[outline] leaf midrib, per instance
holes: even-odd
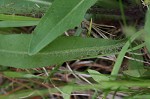
[[[101,50],[105,50],[109,48],[112,49],[114,49],[114,47],[120,48],[119,47],[123,46],[124,42],[122,43],[113,45],[105,46],[95,47],[91,47],[79,48],[71,49],[67,50],[69,49],[58,51],[44,52],[40,52],[34,55],[45,55],[56,54],[54,55],[58,54],[62,54],[63,52],[63,54],[68,53],[83,52],[84,51],[85,52],[94,51]],[[0,49],[0,52],[5,53],[20,54],[29,55],[28,52],[24,51],[12,51],[5,49],[7,50],[3,49]]]

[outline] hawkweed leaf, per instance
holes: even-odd
[[[59,36],[61,35],[67,30],[71,28],[74,28],[77,24],[78,26],[83,19],[84,17],[85,12],[86,14],[87,9],[91,7],[97,0],[55,0],[48,10],[46,14],[42,18],[40,22],[37,26],[33,32],[33,34],[30,45],[29,50],[29,54],[31,55],[35,54],[40,51],[40,50],[46,46]]]
[[[60,37],[55,40],[39,52],[37,54],[33,55],[32,56],[28,55],[28,47],[30,42],[31,36],[32,35],[26,34],[20,34],[6,35],[2,35],[1,33],[0,38],[0,65],[6,66],[10,66],[18,68],[35,68],[40,67],[49,66],[62,63],[66,61],[74,60],[79,59],[93,58],[99,56],[97,55],[102,56],[106,55],[113,54],[117,53],[123,45],[125,41],[124,40],[118,41],[114,40],[96,39],[92,38],[72,37]]]
[[[38,14],[43,13],[47,10],[50,5],[51,7],[52,1],[53,0],[0,0],[0,13],[3,14]]]

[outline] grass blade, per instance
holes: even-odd
[[[10,15],[0,14],[0,20],[14,21],[36,21],[41,19],[38,18],[28,17],[24,16]]]
[[[118,56],[118,57],[115,64],[111,73],[112,76],[117,76],[121,65],[126,52],[127,52],[128,49],[131,43],[132,42],[140,35],[143,33],[143,30],[140,30],[140,31],[136,33],[132,36],[131,37],[125,44],[122,49]]]
[[[34,26],[38,24],[40,22],[38,21],[0,21],[0,28],[11,27],[17,27],[30,26]]]
[[[3,20],[1,21],[0,22],[0,26],[1,28],[10,27],[17,27],[30,26],[34,26],[38,24],[40,20],[39,18],[35,18],[23,16],[11,15],[0,14],[0,20]]]
[[[148,10],[146,16],[144,29],[145,31],[145,36],[146,48],[147,46],[149,53],[150,51],[150,38],[149,40],[150,36],[150,10]]]

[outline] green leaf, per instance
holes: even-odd
[[[147,75],[143,75],[148,71],[145,69],[139,69],[141,70],[136,69],[134,70],[129,70],[123,71],[124,74],[134,77],[145,77]]]
[[[88,71],[94,80],[99,83],[102,81],[109,81],[110,80],[109,77],[94,70],[88,70]]]
[[[3,14],[40,14],[41,12],[44,13],[52,3],[50,2],[53,0],[0,0],[0,13]]]
[[[44,79],[44,78],[36,75],[30,74],[23,72],[16,72],[8,71],[4,71],[3,74],[8,77],[19,78],[39,78]]]
[[[143,33],[143,30],[141,30],[135,33],[135,34],[130,37],[130,38],[125,44],[121,50],[118,56],[115,64],[111,73],[112,76],[115,76],[113,80],[116,79],[117,74],[118,76],[119,70],[121,65],[126,52],[127,52],[128,49],[132,42]],[[132,50],[132,49],[131,48],[131,50]]]
[[[0,14],[0,20],[3,20],[1,21],[0,22],[0,27],[4,28],[7,27],[16,27],[29,26],[33,26],[38,24],[40,20],[39,18],[35,18],[22,16],[12,15],[8,15]]]
[[[61,92],[62,94],[64,99],[70,99],[71,93],[73,91],[73,87],[75,86],[65,86],[67,87],[63,87],[61,91],[63,92]]]
[[[40,22],[38,21],[0,21],[0,26],[1,28],[10,27],[17,27],[30,26],[34,26],[38,24]]]
[[[59,87],[60,90],[65,89],[69,87],[70,88],[72,88],[72,92],[79,91],[83,91],[93,89],[93,87],[98,90],[103,89],[110,90],[110,89],[114,91],[116,91],[119,87],[119,90],[127,92],[128,90],[128,92],[133,92],[133,88],[132,90],[131,87],[138,88],[136,87],[148,88],[149,86],[150,81],[149,80],[145,81],[123,81],[117,80],[119,81],[106,81],[100,83],[102,84],[94,84],[92,85],[88,84],[80,85],[74,84],[70,84],[65,86],[65,85],[61,87]],[[28,98],[39,95],[46,95],[50,93],[54,93],[59,92],[56,88],[49,88],[51,89],[47,89],[33,90],[28,90],[30,89],[20,91],[18,92],[19,93],[15,92],[9,95],[0,95],[0,99],[11,99],[24,98]],[[131,88],[131,91],[130,90]]]
[[[147,94],[139,95],[138,94],[130,98],[127,99],[149,99],[150,98],[150,94]]]
[[[130,59],[128,60],[128,64],[127,68],[124,69],[133,70],[135,71],[136,69],[137,71],[138,72],[138,70],[144,69],[144,66],[142,62],[136,61],[138,60],[142,60],[143,62],[143,56],[141,55],[132,54],[129,56],[133,58],[134,59]],[[131,26],[127,26],[129,27],[124,27],[124,30],[123,28],[125,35],[126,33],[126,37],[129,38],[134,34],[136,33],[136,31],[135,27]],[[135,42],[131,44],[131,47],[138,45],[139,45],[137,41],[135,41]],[[141,49],[139,50],[132,51],[132,53],[137,53],[141,54]],[[139,40],[143,40],[142,34],[141,36],[140,36],[136,38],[139,42]],[[138,75],[134,74],[137,76],[141,75],[140,74],[140,72],[138,73],[136,74]]]
[[[99,39],[90,38],[72,37],[60,37],[58,38],[42,50],[38,53],[32,56],[28,55],[28,47],[30,42],[31,36],[32,35],[22,34],[15,34],[13,35],[0,35],[0,65],[17,67],[18,68],[34,68],[39,67],[48,66],[61,63],[63,62],[72,60],[89,58],[105,55],[113,54],[117,53],[124,44],[125,41],[124,40],[120,41]]]
[[[12,21],[34,21],[41,20],[39,18],[35,18],[23,16],[11,15],[0,14],[0,20],[5,20],[9,21],[7,20]]]
[[[147,46],[149,53],[150,51],[150,38],[149,40],[150,36],[150,10],[148,10],[146,16],[145,24],[144,28],[145,32],[145,36],[146,48]]]
[[[119,10],[119,5],[118,1],[114,0],[97,0],[99,1],[95,4],[98,6],[100,6],[104,8],[111,9],[117,9],[118,8]]]
[[[131,54],[131,57],[135,59],[133,60],[128,60],[128,70],[135,70],[135,69],[139,70],[144,69],[144,64],[142,62],[136,61],[139,60],[143,61],[143,56],[141,55],[136,55],[132,54],[134,55]],[[142,50],[136,50],[138,51],[133,51],[133,53],[137,53],[142,54],[141,51]]]
[[[33,38],[32,36],[31,43],[29,49],[29,54],[31,55],[35,54],[40,51],[40,50],[46,46],[59,36],[61,35],[67,30],[71,28],[74,28],[77,24],[78,26],[84,17],[84,13],[85,14],[88,8],[94,4],[97,0],[55,0],[52,5],[47,12],[44,17],[43,16],[40,22],[35,29],[33,33]]]

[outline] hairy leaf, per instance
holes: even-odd
[[[45,15],[41,20],[40,22],[35,29],[33,33],[33,37],[32,37],[30,46],[29,50],[29,54],[31,54],[32,55],[37,53],[38,52],[47,45],[59,36],[64,32],[69,29],[74,27],[80,23],[84,17],[84,15],[86,12],[88,8],[94,4],[97,0],[55,0],[52,5],[49,9],[48,11]]]
[[[17,67],[18,68],[34,68],[39,67],[48,66],[61,63],[63,62],[72,60],[89,58],[98,56],[99,55],[105,55],[112,54],[118,52],[123,45],[125,41],[104,40],[104,39],[85,38],[77,37],[60,37],[55,40],[38,53],[32,56],[28,55],[28,48],[31,37],[31,35],[23,34],[16,34],[12,35],[0,35],[0,65]]]
[[[51,1],[53,0],[0,0],[0,13],[7,14],[35,14],[39,13],[43,12],[42,13],[46,11],[51,4]]]

